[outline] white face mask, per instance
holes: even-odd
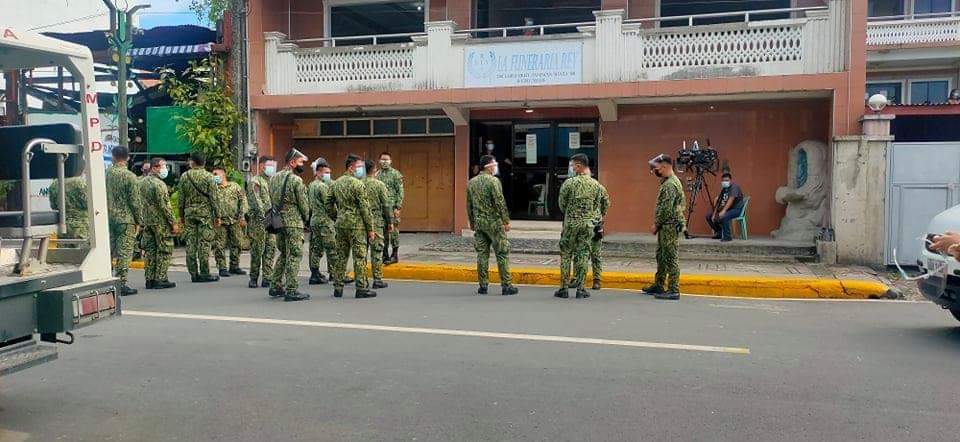
[[[264,175],[271,177],[276,174],[276,163],[274,162],[268,162],[265,166],[264,171]]]
[[[486,151],[492,153],[495,149],[495,145],[492,143],[487,143],[486,146]]]
[[[162,179],[166,179],[167,178],[169,174],[169,170],[167,166],[165,164],[161,169],[158,174],[158,177]]]
[[[325,182],[329,183],[331,180],[331,174],[328,172],[326,172],[322,174],[322,180]]]

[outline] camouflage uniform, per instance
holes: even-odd
[[[145,266],[145,280],[150,281],[168,281],[167,271],[171,261],[174,246],[173,241],[173,227],[176,223],[170,201],[168,187],[158,176],[151,175],[140,182],[139,189],[144,205],[143,247]]]
[[[591,239],[590,252],[590,259],[592,266],[592,271],[593,281],[599,283],[602,278],[602,238],[600,239]],[[606,217],[610,204],[609,194],[604,186],[600,184],[601,194],[600,203],[598,209],[598,213],[596,213],[595,222],[600,222]]]
[[[566,180],[560,188],[559,197],[559,208],[564,214],[563,228],[560,241],[561,263],[561,289],[565,289],[570,280],[570,266],[572,261],[575,276],[574,287],[579,290],[583,290],[583,282],[585,278],[596,217],[600,210],[601,188],[600,183],[588,175],[582,174]]]
[[[480,173],[469,181],[467,189],[467,211],[470,227],[474,231],[475,249],[477,253],[477,264],[478,284],[485,289],[489,283],[489,276],[488,272],[490,249],[493,248],[496,258],[502,286],[507,287],[512,286],[512,279],[509,268],[509,251],[510,245],[504,230],[504,225],[510,222],[509,216],[499,179],[487,173]]]
[[[332,277],[336,259],[334,223],[330,216],[331,194],[330,186],[317,178],[308,185],[308,197],[311,209],[310,226],[309,259],[309,268],[314,269],[319,269],[320,260],[326,252],[327,258],[327,271]]]
[[[86,184],[85,177],[73,177],[65,179],[65,206],[66,212],[65,216],[66,232],[64,235],[59,235],[59,238],[80,240],[89,238],[89,222],[86,192]],[[59,197],[58,180],[54,180],[48,190],[51,208],[58,211],[59,203]]]
[[[239,221],[244,220],[249,208],[240,185],[232,181],[225,184],[217,186],[216,197],[221,220],[221,225],[215,228],[216,246],[213,250],[218,269],[223,270],[228,269],[232,272],[239,270],[239,257],[241,250],[243,231]],[[227,267],[226,254],[229,250],[229,267]]]
[[[679,279],[680,275],[678,255],[679,233],[685,229],[684,213],[685,201],[682,184],[675,174],[667,178],[662,178],[658,193],[655,215],[655,221],[658,243],[656,252],[657,270],[654,286],[662,288],[667,288],[669,292],[679,292]],[[665,285],[669,276],[669,288]]]
[[[214,182],[214,175],[201,168],[194,168],[182,174],[178,185],[180,217],[183,222],[183,234],[186,244],[186,267],[193,278],[209,275],[209,258],[211,246],[215,238],[214,227],[215,219],[219,217],[216,201],[217,186]]]
[[[371,257],[372,274],[374,281],[378,281],[382,280],[383,261],[383,253],[385,249],[385,243],[384,232],[385,228],[391,221],[391,207],[388,195],[389,191],[384,183],[377,178],[368,175],[364,180],[365,195],[369,208],[375,236],[373,240],[369,242]]]
[[[264,280],[268,282],[272,276],[274,255],[276,247],[276,238],[274,234],[267,234],[264,223],[265,212],[271,207],[271,201],[268,180],[263,176],[259,175],[252,178],[247,184],[247,196],[249,209],[248,214],[248,234],[250,238],[250,244],[251,266],[249,275],[252,281],[258,281],[262,272]]]
[[[142,224],[141,210],[142,206],[139,195],[137,176],[127,169],[123,163],[115,163],[106,171],[106,185],[108,208],[111,245],[111,250],[116,262],[114,269],[115,276],[120,279],[121,284],[126,286],[129,266],[132,257],[135,239],[137,232],[137,226]]]
[[[299,287],[297,278],[302,256],[303,233],[305,222],[309,217],[309,203],[307,199],[307,190],[301,178],[289,168],[285,168],[270,179],[269,184],[272,202],[276,208],[282,206],[283,229],[277,235],[277,245],[279,254],[271,281],[271,288],[278,291],[283,290],[289,294],[295,293]],[[286,179],[286,188],[284,192],[284,183]]]
[[[358,290],[369,288],[369,283],[366,273],[366,263],[367,233],[373,229],[373,222],[367,200],[365,196],[365,187],[362,181],[352,175],[344,174],[331,185],[331,191],[334,202],[331,206],[332,214],[335,219],[337,265],[334,271],[334,285],[336,289],[342,289],[346,272],[346,263],[352,252],[356,286]]]
[[[399,230],[400,218],[393,216],[395,210],[401,210],[404,198],[404,190],[403,175],[396,169],[391,166],[389,167],[383,167],[379,173],[378,178],[388,188],[388,204],[390,208],[387,212],[393,226],[392,232],[389,232],[385,245],[384,253],[386,251],[386,247],[399,248]]]

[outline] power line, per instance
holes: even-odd
[[[100,13],[87,16],[69,20],[51,24],[39,26],[32,28],[26,30],[28,31],[33,31],[61,25],[73,23],[87,20],[108,15],[105,13]]]

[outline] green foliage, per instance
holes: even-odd
[[[229,8],[230,0],[176,0],[179,1],[189,1],[189,9],[194,12],[200,20],[206,20],[210,23],[214,23],[221,18],[224,12]]]
[[[194,150],[198,150],[204,154],[210,167],[222,167],[229,171],[233,170],[231,142],[235,126],[243,121],[243,114],[239,112],[231,99],[231,92],[225,79],[221,61],[215,59],[204,59],[198,63],[194,62],[182,73],[178,74],[171,69],[165,68],[159,71],[163,88],[177,105],[193,108],[193,112],[189,115],[176,116],[178,134],[188,141]]]

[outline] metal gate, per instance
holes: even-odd
[[[926,234],[926,229],[931,218],[946,209],[960,203],[960,142],[905,142],[893,143],[888,162],[888,180],[885,260],[888,265],[893,264],[893,248],[897,249],[897,260],[904,265],[915,265],[920,253],[921,236]]]

